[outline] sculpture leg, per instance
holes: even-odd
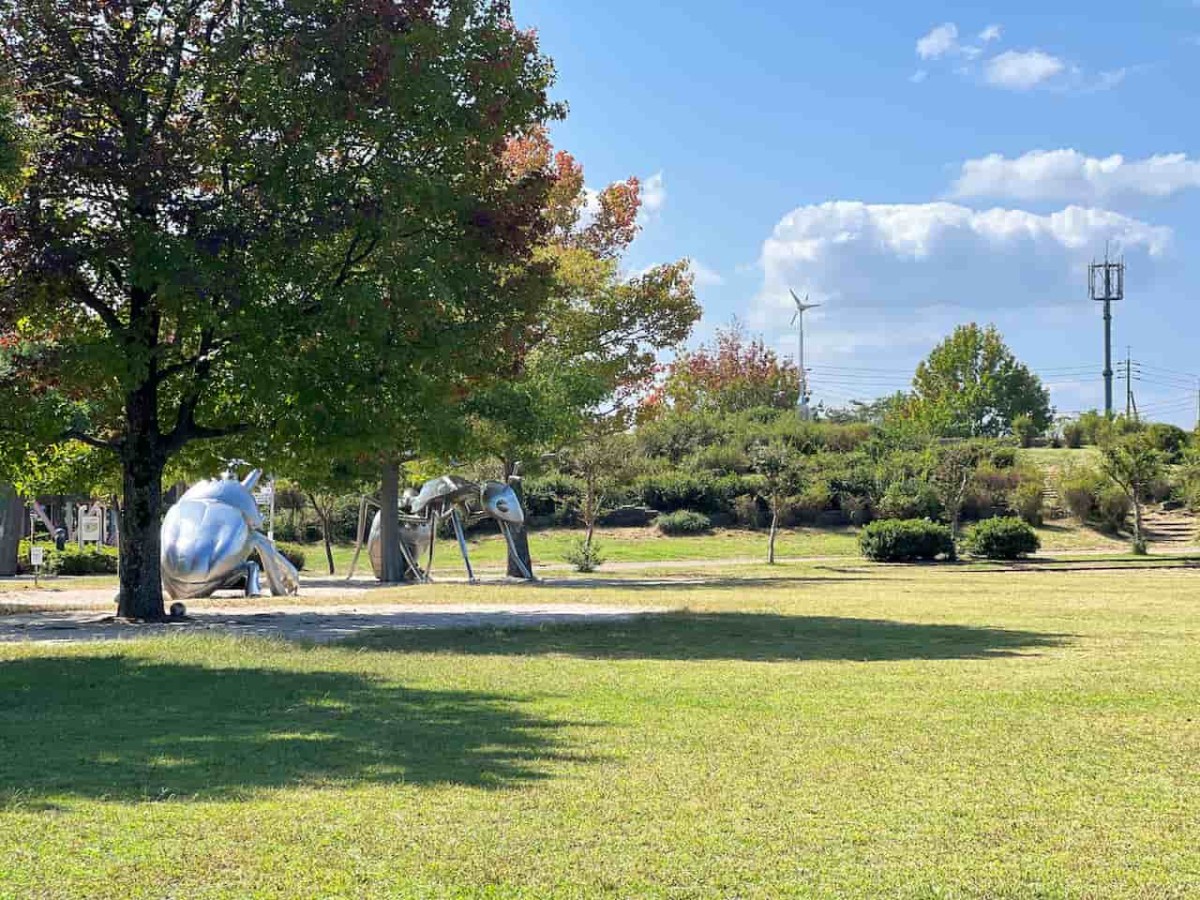
[[[536,581],[532,573],[525,563],[521,556],[517,551],[513,537],[507,523],[500,521],[498,523],[501,531],[506,541],[509,551],[509,559],[516,564],[526,581]]]
[[[427,555],[427,564],[425,568],[425,580],[429,582],[432,569],[432,565],[437,534],[438,518],[430,512],[430,540]]]
[[[258,550],[272,595],[289,595],[297,593],[299,588],[299,575],[292,563],[285,558],[265,536],[258,532],[253,532],[251,536],[252,544]]]
[[[476,581],[470,561],[462,523],[460,516],[456,508],[450,514],[455,533],[467,572],[469,581],[473,583]]]
[[[263,594],[260,577],[260,568],[257,563],[248,560],[245,564],[245,597],[259,597]]]
[[[416,559],[413,549],[409,547],[402,534],[400,544],[400,549],[408,568],[413,574],[413,576],[417,583],[427,583],[427,577],[420,567]]]

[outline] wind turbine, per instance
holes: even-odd
[[[791,325],[798,325],[798,354],[797,359],[800,381],[799,409],[802,419],[808,420],[809,416],[809,410],[808,405],[809,397],[804,359],[804,312],[822,305],[818,303],[809,303],[807,293],[803,301],[798,296],[794,290],[788,289],[797,311],[792,316]]]

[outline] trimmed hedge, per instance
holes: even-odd
[[[909,562],[923,560],[932,561],[943,555],[948,561],[956,558],[955,546],[949,527],[924,519],[880,520],[864,527],[859,536],[860,551],[865,558],[882,562]]]
[[[705,533],[711,529],[711,521],[708,516],[698,512],[687,510],[682,510],[659,516],[656,521],[656,525],[659,531],[665,535],[672,536],[690,535]]]
[[[55,550],[53,544],[42,542],[39,545],[45,552],[45,563],[41,570],[42,574],[71,576],[116,574],[118,570],[118,553],[116,547],[97,547],[89,544],[81,551],[76,544],[69,544],[61,551]],[[33,570],[29,563],[31,542],[23,539],[18,545],[18,572],[31,574]]]
[[[998,517],[981,521],[969,531],[964,542],[964,549],[972,556],[1000,560],[1014,560],[1037,551],[1040,547],[1040,539],[1032,527],[1021,519],[1014,517]]]

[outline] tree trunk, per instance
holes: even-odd
[[[1134,512],[1134,540],[1135,544],[1141,542],[1142,538],[1142,505],[1138,498],[1136,491],[1133,498]]]
[[[10,576],[16,574],[18,563],[18,549],[24,525],[24,503],[10,484],[0,484],[0,576]]]
[[[161,621],[165,616],[161,572],[161,523],[162,505],[161,482],[164,464],[155,448],[145,453],[127,452],[123,463],[124,505],[121,511],[119,533],[120,571],[120,589],[118,603],[118,615],[125,618],[148,621]]]
[[[772,517],[769,534],[768,559],[768,564],[774,565],[775,561],[775,544],[777,532],[778,518],[778,511],[773,509],[772,512]]]
[[[380,532],[381,568],[380,579],[382,583],[395,584],[404,583],[406,567],[400,545],[399,504],[399,465],[390,461],[383,464],[380,498],[381,527]]]
[[[508,550],[507,569],[507,575],[511,577],[524,578],[526,572],[532,573],[533,570],[526,527],[522,525],[509,527],[512,538],[512,544],[518,557],[514,559],[512,548]],[[520,476],[510,475],[505,479],[516,495],[519,502],[524,510],[523,480]],[[525,564],[525,573],[520,567],[518,559]]]
[[[319,503],[315,493],[309,492],[308,498],[320,522],[323,543],[327,559],[328,571],[331,576],[336,574],[335,566],[332,551],[330,532],[330,522],[331,510],[325,509]],[[293,524],[295,511],[293,507]]]

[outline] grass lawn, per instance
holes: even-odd
[[[599,529],[596,538],[608,563],[642,563],[687,560],[766,560],[768,533],[743,529],[719,529],[707,536],[665,537],[652,527]],[[777,554],[784,558],[858,556],[857,528],[791,528],[781,530],[777,540]],[[1044,551],[1103,550],[1121,552],[1128,549],[1128,540],[1114,538],[1066,520],[1049,523],[1039,531]],[[549,529],[530,532],[530,545],[535,564],[565,565],[567,551],[584,533],[576,529]],[[469,548],[474,566],[502,566],[507,551],[499,534],[480,534],[470,537]],[[463,573],[462,561],[453,540],[440,540],[435,558],[435,572]],[[327,571],[324,550],[320,544],[304,545],[307,571],[318,575]],[[354,552],[353,545],[334,546],[334,562],[339,573],[347,573]],[[358,562],[358,573],[371,571],[365,549]]]
[[[608,625],[516,631],[368,633],[341,647],[307,648],[276,642],[193,636],[93,645],[0,645],[0,897],[919,897],[1188,897],[1200,893],[1200,591],[1193,571],[1016,572],[975,567],[879,567],[833,562],[710,571],[708,584],[666,585],[631,578],[561,587],[553,598],[685,607],[665,617]],[[511,587],[514,600],[548,589]]]
[[[1035,464],[1048,472],[1055,472],[1070,464],[1087,465],[1094,465],[1099,462],[1100,456],[1098,448],[1090,446],[1078,448],[1028,448],[1018,449],[1017,454],[1018,461]]]

